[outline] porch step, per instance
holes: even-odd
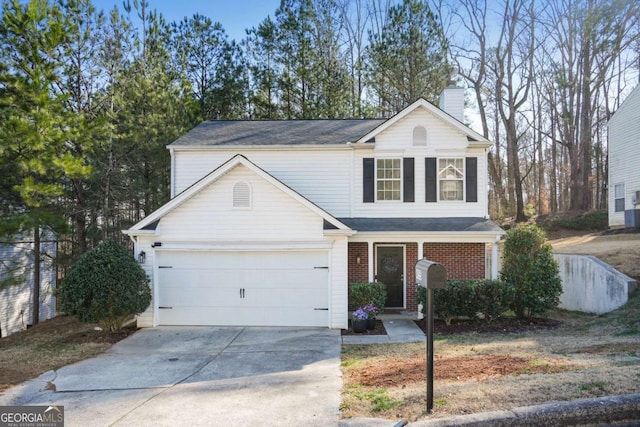
[[[342,336],[342,344],[374,344],[397,343],[422,342],[426,340],[425,335],[420,328],[413,322],[416,318],[415,313],[413,315],[393,314],[387,314],[379,315],[378,319],[382,321],[388,335],[358,335]]]

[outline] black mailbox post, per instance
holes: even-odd
[[[427,299],[426,300],[426,327],[427,331],[426,336],[426,366],[427,388],[427,413],[431,413],[433,406],[433,362],[434,358],[433,347],[433,289],[441,289],[446,287],[446,270],[441,264],[422,259],[416,263],[416,280],[418,285],[426,288]]]

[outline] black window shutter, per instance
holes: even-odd
[[[415,193],[414,162],[414,158],[403,158],[403,193],[404,202],[415,202]]]
[[[374,158],[363,158],[363,203],[370,203],[374,202],[375,188],[375,171]]]
[[[477,157],[466,157],[465,173],[466,195],[466,202],[478,202],[477,191]]]
[[[437,202],[437,175],[436,158],[425,158],[425,181],[426,187],[425,202]]]

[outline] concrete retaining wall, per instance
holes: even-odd
[[[601,314],[615,310],[627,302],[629,293],[633,291],[637,285],[636,281],[595,257],[591,256],[580,255],[554,254],[554,258],[558,262],[560,274],[562,280],[563,292],[560,298],[559,308],[590,313]]]

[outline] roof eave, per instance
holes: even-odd
[[[230,151],[248,150],[246,149],[255,150],[323,150],[321,149],[332,150],[341,149],[345,150],[352,149],[353,144],[349,142],[343,142],[345,143],[327,144],[295,144],[251,145],[176,145],[170,144],[164,147],[168,149],[176,151],[201,151],[205,150],[210,151]]]

